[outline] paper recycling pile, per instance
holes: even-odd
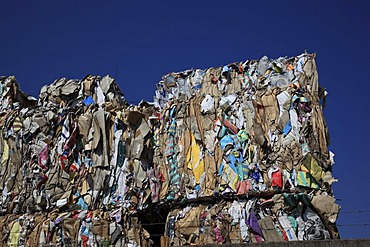
[[[153,242],[149,233],[141,222],[152,222],[142,217],[163,208],[169,209],[161,222],[163,226],[162,246],[174,245],[305,240],[340,238],[335,224],[340,207],[335,202],[331,188],[332,183],[337,181],[331,174],[334,154],[328,151],[329,137],[322,110],[327,92],[319,86],[314,54],[303,54],[296,57],[271,60],[267,57],[205,70],[190,70],[166,75],[157,85],[154,102],[141,101],[137,106],[128,104],[114,80],[109,77],[88,76],[81,80],[60,79],[42,88],[38,100],[22,93],[14,77],[0,77],[2,106],[0,116],[2,131],[0,143],[1,165],[0,187],[2,194],[0,202],[0,242],[14,246],[139,246],[151,246]]]

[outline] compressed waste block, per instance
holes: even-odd
[[[331,185],[338,180],[332,177],[333,153],[328,150],[329,136],[322,110],[325,105],[327,92],[319,85],[314,54],[305,53],[293,58],[282,57],[272,60],[265,56],[261,59],[229,64],[218,68],[189,70],[165,75],[157,85],[153,102],[142,101],[137,105],[129,104],[113,78],[88,75],[81,80],[59,79],[41,89],[38,99],[29,96],[21,91],[14,76],[0,77],[1,122],[0,151],[1,166],[0,175],[0,239],[3,245],[18,246],[139,246],[162,245],[214,244],[327,239],[340,237],[335,224],[340,208],[333,196]]]
[[[303,53],[297,57],[270,59],[265,56],[259,60],[249,60],[245,62],[233,63],[217,68],[190,70],[165,75],[157,85],[155,100],[162,112],[156,138],[158,142],[154,151],[156,157],[163,157],[156,168],[168,182],[162,184],[159,194],[160,200],[180,202],[168,215],[165,234],[173,245],[239,243],[273,241],[313,240],[322,239],[339,238],[335,223],[340,207],[335,202],[331,188],[332,183],[338,181],[332,177],[333,153],[328,150],[329,136],[322,110],[325,104],[326,90],[319,86],[314,54]]]
[[[152,243],[149,233],[143,228],[135,215],[137,208],[142,205],[140,193],[126,185],[126,180],[132,179],[131,171],[140,171],[144,181],[146,173],[137,167],[141,165],[141,161],[135,161],[132,157],[140,157],[137,150],[126,149],[126,142],[137,141],[140,145],[145,143],[147,133],[144,128],[137,129],[129,124],[130,116],[127,102],[114,80],[108,76],[102,77],[89,75],[81,80],[68,80],[64,78],[54,81],[51,85],[42,87],[38,100],[20,91],[19,86],[14,77],[0,77],[2,105],[0,115],[1,127],[0,144],[1,162],[0,185],[1,194],[0,207],[0,230],[2,246],[125,246],[148,246]],[[142,145],[141,151],[150,152]]]

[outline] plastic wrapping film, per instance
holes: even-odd
[[[0,142],[1,160],[0,188],[2,193],[0,202],[2,243],[14,246],[41,246],[45,245],[76,246],[147,246],[153,244],[150,234],[142,226],[163,225],[161,245],[173,245],[323,239],[339,237],[335,224],[339,208],[332,195],[331,184],[336,181],[331,174],[334,155],[328,151],[329,136],[322,110],[327,92],[319,86],[314,54],[303,54],[298,57],[254,60],[203,70],[190,70],[166,75],[157,85],[154,102],[141,101],[137,106],[128,104],[114,80],[109,77],[88,76],[81,80],[60,79],[42,88],[38,100],[22,93],[14,77],[0,77],[2,106],[0,114],[2,133]]]

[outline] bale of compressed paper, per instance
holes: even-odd
[[[289,58],[283,57],[272,60],[265,56],[261,59],[229,64],[222,67],[203,70],[190,70],[166,75],[157,86],[155,101],[162,111],[156,139],[160,140],[155,151],[156,156],[163,157],[157,169],[166,180],[159,193],[160,199],[166,201],[187,201],[193,203],[205,198],[209,199],[206,209],[197,210],[203,205],[185,207],[171,212],[167,224],[170,237],[175,245],[192,244],[276,241],[276,230],[282,240],[301,240],[337,238],[337,231],[334,225],[339,209],[332,195],[331,184],[337,180],[332,177],[333,154],[328,150],[329,140],[328,131],[322,110],[327,92],[319,86],[314,54],[303,54],[296,57]],[[197,226],[189,232],[182,222],[194,222],[193,216],[196,211]],[[209,217],[209,233],[205,234],[205,228],[201,226],[201,215]],[[220,198],[228,201],[224,208],[215,211],[211,209],[218,204]],[[221,223],[226,220],[228,227],[235,225],[237,229],[224,230]],[[268,222],[270,226],[260,229],[259,221]],[[253,200],[253,205],[246,209],[245,205]],[[267,200],[272,201],[266,206],[261,205]],[[244,201],[232,201],[237,198]],[[271,232],[271,226],[277,229]],[[285,199],[277,200],[278,196]]]
[[[127,164],[125,144],[129,138],[131,129],[125,124],[127,102],[113,79],[108,76],[102,77],[89,75],[82,80],[69,80],[62,78],[49,85],[42,88],[38,101],[20,91],[19,86],[14,77],[1,77],[1,132],[0,139],[1,161],[0,188],[3,196],[0,202],[0,228],[2,245],[17,246],[39,246],[48,245],[79,246],[108,245],[121,246],[129,244],[146,246],[151,243],[150,236],[134,215],[137,202],[129,197],[129,192],[125,190],[125,182],[122,178],[130,175],[122,168],[123,164]]]

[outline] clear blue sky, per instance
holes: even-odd
[[[49,84],[59,77],[82,78],[87,74],[110,75],[115,76],[127,99],[134,102],[143,99],[152,100],[156,82],[166,73],[191,68],[205,68],[248,59],[260,59],[264,54],[272,58],[297,55],[305,51],[316,52],[320,83],[329,90],[328,105],[325,112],[331,136],[331,150],[336,153],[336,163],[332,174],[341,181],[334,186],[335,195],[342,207],[342,212],[365,210],[370,210],[370,168],[368,144],[370,120],[369,99],[370,80],[368,71],[370,66],[369,32],[370,20],[370,1],[317,0],[309,1],[222,1],[218,0],[200,1],[119,1],[115,0],[93,1],[1,1],[0,38],[0,75],[16,75],[24,92],[37,96],[42,85]],[[364,226],[339,226],[342,238],[370,238],[370,225]],[[339,225],[358,224],[370,224],[370,213],[342,213],[338,221]]]

